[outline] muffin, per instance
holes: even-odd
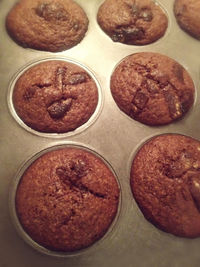
[[[36,242],[40,245],[53,251],[66,252],[76,251],[90,246],[107,232],[117,213],[119,200],[119,187],[114,175],[105,163],[101,159],[90,152],[76,147],[66,147],[45,153],[34,161],[26,170],[22,176],[17,188],[15,202],[17,215],[20,222],[26,233]]]
[[[71,0],[20,0],[11,10],[7,16],[6,23],[7,30],[10,35],[17,43],[26,48],[26,47],[41,50],[55,52],[66,50],[78,44],[83,38],[88,28],[88,19],[84,11],[78,4]]]
[[[98,90],[95,82],[87,72],[82,68],[74,64],[65,61],[51,60],[37,64],[30,68],[21,75],[14,86],[13,95],[13,101],[14,107],[18,115],[24,123],[36,131],[50,133],[65,133],[74,130],[86,122],[87,122],[95,110],[98,102]]]
[[[166,232],[182,237],[194,238],[200,236],[200,142],[192,138],[176,134],[167,134],[152,138],[151,140],[144,144],[135,157],[132,164],[131,173],[131,186],[133,195],[145,217],[149,221],[157,227]]]
[[[194,37],[198,39],[200,39],[200,1],[198,0],[175,0],[174,7],[174,11],[176,18],[177,21],[180,27],[185,31]]]
[[[154,126],[168,124],[180,118],[189,110],[193,103],[194,99],[194,85],[192,80],[188,73],[179,63],[168,57],[157,53],[145,52],[141,52],[129,56],[122,60],[119,65],[115,69],[111,78],[111,91],[114,99],[119,108],[129,116],[138,121],[145,124]]]
[[[99,24],[102,29],[114,42],[118,42],[133,45],[144,45],[149,44],[159,39],[164,35],[168,25],[168,20],[165,14],[160,7],[151,0],[106,0],[100,7],[98,11],[97,19]]]

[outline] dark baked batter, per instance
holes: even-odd
[[[91,245],[103,236],[108,229],[114,218],[118,209],[119,193],[119,188],[114,176],[108,167],[101,160],[91,153],[81,149],[75,148],[67,148],[49,152],[39,158],[27,169],[22,177],[16,193],[16,208],[19,219],[24,229],[34,241],[47,248],[52,250],[69,252],[85,248]]]
[[[97,17],[98,22],[101,27],[111,38],[115,42],[119,42],[127,44],[142,45],[148,44],[153,42],[163,36],[167,28],[168,22],[167,18],[165,14],[159,6],[155,4],[152,0],[107,0],[100,6]]]
[[[49,61],[38,64],[29,69],[17,80],[13,94],[13,102],[17,113],[22,120],[29,126],[35,130],[50,133],[64,133],[75,129],[85,123],[92,115],[96,108],[98,100],[98,91],[94,81],[85,70],[74,64],[56,60],[54,61]]]
[[[175,134],[169,134],[155,137],[148,142],[142,147],[134,158],[131,170],[131,186],[133,195],[145,217],[148,220],[160,229],[178,236],[187,237],[196,237],[200,236],[200,142],[189,137]]]
[[[177,21],[180,26],[183,30],[187,32],[194,37],[198,39],[200,39],[200,1],[198,0],[175,0],[174,6],[174,10]]]
[[[82,8],[72,0],[20,0],[12,9],[9,13],[6,20],[6,26],[9,33],[14,40],[24,47],[34,48],[35,49],[56,52],[71,48],[77,44],[83,39],[88,27],[88,20],[86,15]]]
[[[189,109],[192,105],[194,100],[194,85],[188,73],[179,63],[168,57],[157,53],[141,52],[128,56],[117,66],[112,75],[111,80],[111,91],[114,99],[121,110],[134,119],[148,125],[164,125],[182,117]]]

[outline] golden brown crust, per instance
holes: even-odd
[[[151,43],[157,40],[163,36],[166,30],[168,25],[168,21],[166,16],[162,9],[151,0],[107,0],[100,6],[97,17],[98,22],[102,29],[110,36],[113,41],[118,42],[135,45],[143,45]]]
[[[194,37],[198,39],[200,39],[200,1],[198,0],[175,0],[174,6],[174,10],[177,21],[180,26],[183,30],[187,32]]]
[[[83,39],[88,27],[88,20],[86,15],[82,8],[72,0],[21,0],[12,8],[7,17],[6,22],[6,26],[9,33],[14,40],[24,47],[27,47],[47,51],[56,52],[71,48],[77,44]]]
[[[168,57],[157,53],[141,52],[128,56],[117,66],[112,75],[111,80],[111,91],[115,101],[121,110],[134,119],[148,125],[162,125],[173,122],[175,120],[180,118],[189,110],[193,103],[194,99],[194,85],[191,78],[187,72],[179,63]]]
[[[75,129],[85,123],[91,116],[94,112],[96,108],[98,100],[98,90],[94,81],[84,69],[74,64],[63,61],[54,60],[52,61],[47,61],[36,65],[27,70],[17,81],[13,93],[13,102],[17,113],[22,120],[29,126],[35,130],[50,133],[64,133]]]
[[[91,153],[81,149],[75,148],[65,148],[58,150],[49,152],[43,155],[39,158],[27,169],[22,177],[16,193],[16,208],[19,219],[26,232],[30,235],[32,239],[41,245],[52,250],[63,251],[75,251],[89,246],[102,237],[108,229],[114,218],[118,209],[119,195],[119,190],[118,185],[113,174],[103,161]]]
[[[168,134],[155,137],[142,146],[142,147],[134,158],[131,170],[131,186],[133,195],[145,217],[157,227],[165,231],[178,236],[187,237],[196,237],[200,236],[200,142],[189,137],[175,134]]]

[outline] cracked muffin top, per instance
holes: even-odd
[[[167,134],[152,138],[151,140],[144,144],[135,157],[132,164],[131,173],[131,186],[134,197],[146,219],[162,230],[178,236],[192,238],[200,236],[200,141],[188,137],[175,134]]]
[[[14,40],[22,46],[40,50],[55,52],[66,50],[78,44],[83,38],[88,28],[88,19],[84,11],[78,4],[71,0],[20,0],[10,11],[6,19],[6,23],[7,31]]]
[[[164,35],[168,25],[168,20],[165,14],[162,10],[154,1],[150,0],[106,0],[100,7],[98,12],[97,19],[100,26],[105,33],[115,42],[119,42],[127,44],[136,45],[146,45],[151,43],[159,39]]]
[[[18,217],[24,229],[34,241],[46,248],[51,250],[69,252],[85,248],[91,245],[105,234],[114,219],[117,212],[119,199],[119,187],[114,175],[104,162],[93,154],[85,150],[78,148],[69,148],[69,147],[48,152],[37,159],[30,165],[23,175],[18,186],[16,194],[16,209]]]
[[[200,39],[200,1],[198,0],[175,0],[174,5],[174,11],[176,18],[177,21],[180,27],[185,31],[194,37],[198,39]]]
[[[168,124],[182,117],[191,107],[194,101],[194,92],[195,90],[193,82],[187,71],[177,62],[167,56],[156,53],[146,52],[141,52],[128,56],[117,66],[112,75],[111,80],[111,91],[114,99],[120,109],[132,118],[142,123],[153,126]]]
[[[13,97],[14,106],[18,115],[28,126],[37,131],[49,133],[63,133],[71,131],[77,128],[88,121],[88,120],[95,111],[98,101],[98,90],[94,81],[86,71],[77,65],[63,61],[51,60],[35,65],[23,73],[17,81],[14,88]]]

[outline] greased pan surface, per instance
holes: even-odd
[[[0,139],[1,145],[0,162],[1,166],[0,185],[0,267],[18,266],[22,267],[31,266],[73,267],[114,266],[118,267],[125,266],[129,267],[138,266],[193,266],[199,266],[200,258],[199,250],[200,244],[200,238],[192,239],[179,238],[161,231],[145,220],[133,198],[129,184],[130,166],[137,149],[147,140],[155,135],[167,133],[180,133],[200,140],[200,126],[199,122],[200,108],[200,42],[182,31],[177,24],[173,12],[173,1],[159,0],[160,4],[167,14],[169,22],[167,31],[163,38],[152,44],[144,46],[134,46],[115,43],[101,30],[96,21],[97,10],[103,1],[93,0],[76,0],[84,9],[89,19],[89,29],[81,43],[71,49],[58,53],[43,52],[30,49],[25,49],[17,45],[8,35],[5,28],[5,18],[8,12],[16,1],[8,0],[0,0],[0,26],[1,30],[0,53],[0,118],[1,132]],[[109,162],[118,177],[121,188],[121,209],[115,226],[111,232],[96,246],[72,257],[62,258],[57,258],[41,254],[26,244],[17,233],[10,217],[9,210],[9,192],[15,176],[28,159],[45,149],[66,142],[78,143],[98,153]],[[56,137],[39,135],[25,129],[14,119],[8,103],[10,84],[19,71],[33,62],[40,61],[46,58],[63,58],[75,61],[92,71],[101,88],[102,93],[101,106],[98,115],[92,123],[73,133]],[[193,107],[183,119],[169,125],[158,127],[149,127],[133,120],[119,110],[110,93],[110,77],[116,65],[125,57],[131,54],[146,51],[157,52],[168,56],[176,60],[187,69],[195,84],[195,101]]]

